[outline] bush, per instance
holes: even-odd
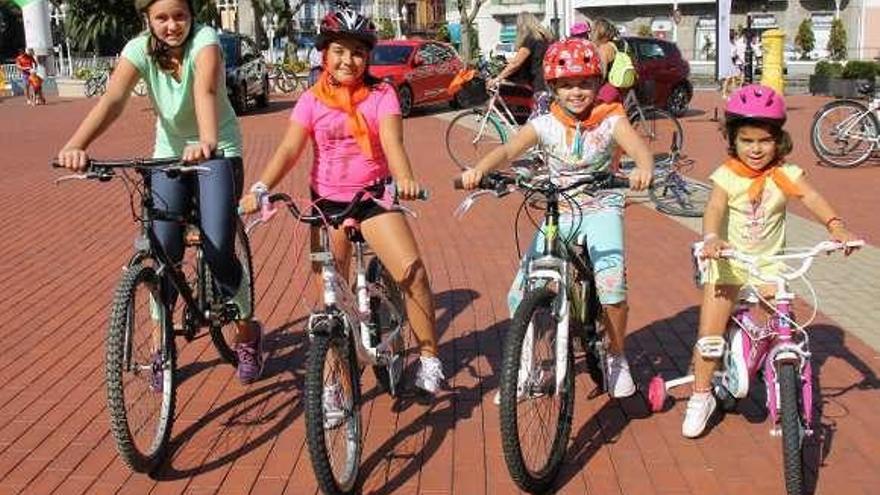
[[[378,35],[380,39],[393,39],[396,35],[396,31],[393,23],[391,19],[386,18],[378,19]]]
[[[821,76],[826,76],[834,78],[841,77],[843,70],[843,65],[839,63],[825,60],[817,61],[815,68],[814,75]]]
[[[830,58],[834,60],[845,60],[847,56],[847,51],[846,47],[847,43],[847,36],[845,28],[841,19],[833,19],[827,47],[827,49],[830,54]]]
[[[444,22],[438,27],[436,35],[437,40],[449,43],[451,40],[447,23]]]
[[[92,76],[95,71],[91,68],[87,67],[80,67],[75,70],[73,74],[74,79],[83,80],[87,80]]]
[[[862,79],[873,80],[878,71],[875,63],[868,61],[864,61],[852,60],[847,63],[843,69],[841,77],[845,79]]]

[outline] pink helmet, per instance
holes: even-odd
[[[743,119],[764,121],[780,125],[784,124],[786,117],[786,109],[784,99],[771,88],[757,84],[752,84],[740,88],[729,97],[725,111],[726,119],[731,120],[739,120]]]
[[[574,23],[571,27],[570,32],[570,36],[575,37],[583,37],[585,38],[589,36],[591,31],[590,25],[582,21]]]
[[[559,78],[576,77],[582,77],[586,78],[603,75],[600,56],[594,44],[586,40],[578,38],[570,38],[553,43],[546,51],[543,62],[544,79],[548,82]]]

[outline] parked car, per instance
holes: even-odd
[[[227,90],[231,102],[237,114],[245,112],[249,108],[249,103],[253,100],[258,107],[264,107],[268,105],[270,89],[268,68],[253,40],[241,34],[222,31],[219,36],[224,58]]]
[[[514,42],[498,42],[491,51],[490,54],[491,57],[502,56],[506,62],[510,62],[516,54],[517,50]]]
[[[389,82],[397,89],[401,110],[401,114],[405,117],[409,115],[414,107],[437,103],[448,102],[454,107],[462,106],[460,99],[460,93],[454,96],[449,94],[448,87],[454,77],[465,66],[454,50],[449,44],[427,40],[381,40],[371,52],[369,70],[371,75]]]
[[[633,59],[638,75],[637,89],[640,101],[644,104],[649,104],[666,109],[678,117],[686,112],[693,95],[693,86],[689,80],[690,68],[688,62],[684,60],[677,46],[673,43],[655,38],[623,36],[622,39]]]

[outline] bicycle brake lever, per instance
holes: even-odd
[[[208,167],[197,165],[191,166],[181,166],[176,169],[182,173],[186,173],[196,171],[204,171],[206,172],[212,170]]]
[[[54,184],[58,185],[63,182],[74,180],[80,180],[97,179],[101,177],[93,172],[87,172],[85,173],[75,174],[71,174],[59,177],[54,180]]]
[[[453,214],[456,218],[461,219],[473,205],[479,197],[489,194],[493,194],[497,193],[493,190],[478,190],[468,195],[456,209]]]

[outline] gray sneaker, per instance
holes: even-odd
[[[256,328],[257,334],[254,340],[247,342],[242,342],[237,344],[235,349],[238,361],[237,374],[239,379],[242,384],[249,384],[257,380],[261,377],[264,366],[262,326],[257,320],[250,323]]]

